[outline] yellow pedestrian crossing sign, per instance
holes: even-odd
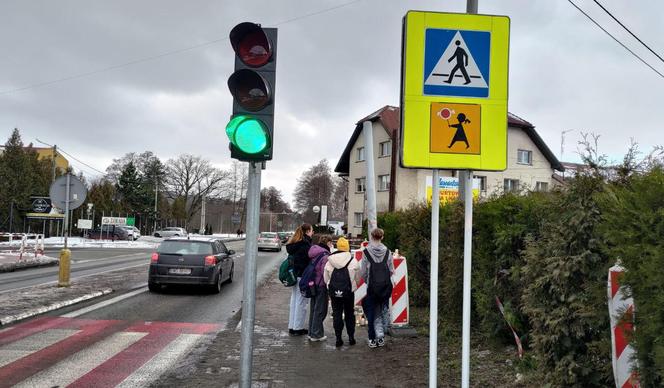
[[[509,18],[505,16],[476,15],[409,11],[404,18],[402,51],[401,130],[402,137],[401,166],[408,168],[465,169],[498,171],[506,169],[507,155],[507,122]]]

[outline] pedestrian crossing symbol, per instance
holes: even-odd
[[[468,31],[430,28],[426,30],[425,41],[425,68],[424,95],[454,96],[463,97],[488,97],[489,91],[490,45],[491,37],[489,31]]]

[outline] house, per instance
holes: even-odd
[[[335,169],[335,173],[348,178],[348,232],[354,235],[360,234],[365,214],[366,158],[373,157],[376,187],[376,206],[379,213],[406,207],[412,203],[425,201],[427,197],[427,186],[431,187],[431,170],[402,168],[399,164],[400,108],[392,106],[386,106],[358,121]],[[525,190],[546,191],[560,184],[560,180],[554,179],[554,171],[564,171],[564,168],[536,131],[532,124],[514,114],[508,113],[508,151],[507,170],[498,172],[476,171],[474,177],[474,185],[481,197],[495,192]],[[362,132],[363,122],[369,120],[373,125],[373,145],[374,155],[367,155]],[[441,177],[455,178],[456,170],[440,170]]]
[[[31,145],[23,148],[26,150],[30,149],[36,152],[39,160],[49,159],[53,164],[53,160],[55,156],[55,167],[59,169],[64,172],[68,170],[69,166],[69,161],[55,148],[35,147]],[[0,146],[0,154],[4,152],[4,146]]]

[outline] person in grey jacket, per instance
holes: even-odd
[[[371,233],[370,241],[367,247],[363,252],[363,256],[360,265],[360,275],[367,284],[367,295],[363,301],[363,309],[368,321],[369,348],[381,347],[385,345],[385,337],[390,321],[389,304],[389,300],[392,290],[392,284],[391,277],[394,272],[394,267],[392,254],[389,250],[382,242],[384,235],[384,231],[379,228],[375,228]],[[372,281],[372,276],[375,277]]]

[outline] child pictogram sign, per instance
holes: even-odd
[[[430,135],[430,152],[437,153],[468,154],[480,154],[481,124],[481,106],[477,104],[437,103],[433,102],[431,106]]]

